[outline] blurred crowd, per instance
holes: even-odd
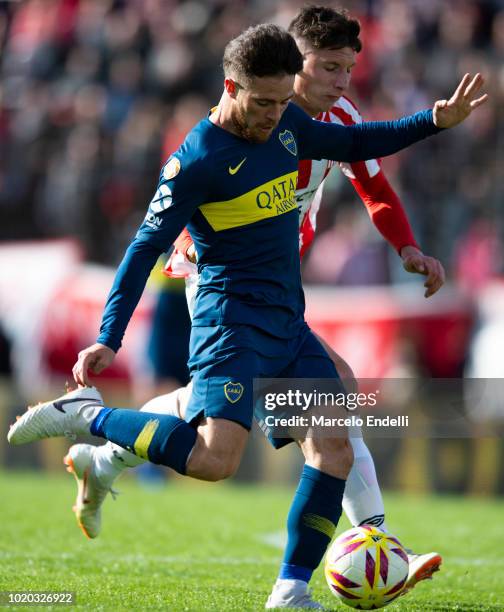
[[[221,54],[227,41],[253,22],[273,21],[286,27],[303,2],[288,0],[29,0],[18,2],[0,2],[0,239],[5,240],[75,237],[82,243],[87,260],[116,265],[142,218],[156,185],[161,162],[179,145],[184,135],[219,99],[222,86]],[[483,72],[491,100],[462,126],[441,137],[431,139],[383,162],[386,173],[403,200],[424,251],[441,259],[453,277],[472,288],[503,272],[501,247],[504,223],[502,169],[504,165],[504,3],[500,0],[350,0],[343,5],[361,21],[364,47],[353,75],[351,95],[366,119],[387,119],[420,110],[451,93],[464,72]],[[383,251],[351,188],[343,178],[331,181],[321,213],[319,246],[307,266],[308,279],[331,284],[382,281],[391,275],[377,263]],[[354,258],[353,272],[345,273],[345,265]]]

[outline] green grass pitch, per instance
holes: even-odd
[[[0,590],[75,591],[78,609],[108,610],[229,611],[262,610],[282,558],[279,546],[292,492],[291,488],[282,488],[179,482],[155,489],[146,488],[127,478],[119,482],[122,492],[117,501],[107,500],[104,511],[104,528],[101,536],[93,541],[86,540],[78,528],[71,510],[75,491],[74,480],[70,475],[48,476],[44,473],[0,473]],[[411,497],[393,494],[385,498],[389,525],[405,545],[420,551],[435,549],[443,554],[445,564],[433,581],[421,583],[407,596],[387,608],[391,611],[486,610],[504,610],[504,568],[502,526],[504,503],[480,498]],[[330,594],[319,568],[312,582],[315,596],[330,609],[349,611]],[[338,534],[348,527],[347,519],[341,519]]]

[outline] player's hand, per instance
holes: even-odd
[[[439,100],[435,102],[433,109],[433,116],[434,124],[440,128],[450,128],[455,126],[467,118],[475,108],[485,103],[488,98],[488,94],[477,97],[484,82],[483,76],[478,72],[472,79],[470,74],[465,74],[451,98],[448,100]]]
[[[110,348],[102,344],[97,343],[79,352],[77,361],[73,367],[72,371],[75,382],[79,385],[84,386],[92,386],[88,375],[88,370],[95,374],[99,374],[111,364],[115,357],[115,352]]]
[[[426,290],[423,296],[427,298],[433,295],[441,288],[445,281],[445,272],[443,266],[440,261],[432,257],[424,255],[420,250],[412,246],[407,246],[402,248],[401,253],[401,257],[403,261],[403,267],[408,272],[421,274],[427,277],[424,284]]]

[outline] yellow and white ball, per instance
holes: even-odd
[[[331,592],[343,603],[353,608],[365,610],[377,609],[386,606],[400,595],[407,581],[409,568],[407,552],[397,538],[371,525],[363,525],[346,531],[333,541],[326,555],[325,566],[325,575]]]

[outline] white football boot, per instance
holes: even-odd
[[[55,400],[40,404],[34,407],[30,407],[11,427],[8,434],[8,441],[15,446],[46,438],[52,437],[65,436],[73,438],[79,434],[89,434],[91,423],[103,407],[103,400],[97,389],[93,387],[86,387],[77,389],[66,394]]]
[[[313,609],[324,610],[324,607],[319,603],[313,600],[307,583],[301,580],[291,579],[277,579],[272,592],[267,601],[265,609],[284,608]]]
[[[423,580],[432,579],[432,575],[439,570],[442,563],[442,558],[439,553],[433,552],[422,554],[414,554],[411,550],[407,550],[409,565],[409,569],[408,578],[402,593],[405,594],[416,586],[417,583]]]
[[[101,530],[101,507],[109,491],[115,500],[116,491],[101,483],[96,474],[95,465],[95,454],[97,447],[86,444],[76,444],[71,447],[64,459],[67,471],[73,474],[76,480],[78,489],[76,501],[73,509],[79,526],[87,538],[92,539],[98,536]]]

